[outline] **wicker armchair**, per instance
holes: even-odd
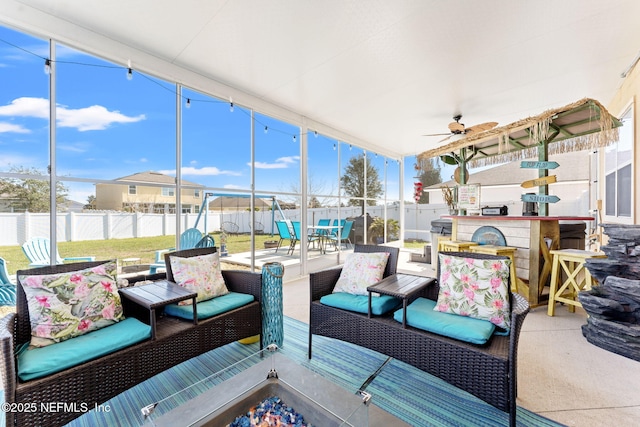
[[[517,355],[519,335],[524,319],[529,311],[529,305],[523,296],[511,293],[511,328],[508,336],[493,336],[489,342],[483,346],[471,344],[411,327],[403,328],[401,323],[394,320],[392,313],[370,318],[366,315],[323,305],[319,301],[322,296],[330,294],[342,270],[338,267],[310,274],[310,295],[309,358],[312,358],[312,335],[321,335],[349,342],[374,350],[410,364],[434,375],[476,396],[510,415],[510,425],[515,427],[517,384]],[[437,283],[433,286],[427,287],[421,296],[437,301],[438,289]],[[487,259],[508,259],[489,255],[465,253],[447,253],[451,255]],[[356,245],[356,251],[373,250]]]
[[[4,401],[8,403],[26,403],[38,405],[36,412],[6,412],[6,425],[11,427],[33,425],[57,426],[66,424],[83,413],[70,411],[40,412],[40,402],[62,402],[69,405],[86,405],[91,409],[96,404],[100,404],[143,381],[173,366],[210,350],[261,332],[261,274],[244,271],[225,271],[223,275],[228,289],[254,295],[255,301],[247,305],[201,321],[196,325],[185,320],[164,316],[157,318],[157,339],[144,341],[118,351],[48,376],[28,381],[22,381],[17,377],[16,352],[21,345],[30,341],[31,330],[26,296],[19,281],[17,288],[17,312],[0,319],[0,346],[2,350],[0,361],[0,374],[3,386]],[[105,261],[97,261],[61,265],[18,271],[18,276],[50,274],[72,271],[99,265]],[[145,323],[149,323],[149,313],[129,310],[125,304],[125,316],[137,318]],[[140,276],[129,279],[130,283],[147,279],[156,280],[165,278],[164,273],[151,276]],[[201,248],[192,251],[212,251],[216,248]]]

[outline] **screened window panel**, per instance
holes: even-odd
[[[631,181],[632,169],[630,164],[620,169],[618,173],[617,192],[617,212],[618,216],[631,217],[631,199],[632,183]]]

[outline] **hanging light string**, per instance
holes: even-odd
[[[4,39],[0,38],[1,42],[38,58],[44,61],[45,70],[48,72],[49,67],[54,63],[119,70],[126,71],[126,76],[127,80],[132,80],[135,69],[132,67],[130,59],[125,66],[107,64],[87,63],[78,61],[54,60],[40,55],[34,52],[10,42]],[[185,103],[185,107],[189,108],[195,103],[229,104],[230,114],[236,111],[233,99],[230,97],[228,101],[211,96],[211,99],[207,98],[196,98],[180,94],[180,96]],[[289,131],[270,127],[253,116],[253,121],[264,128],[264,133],[273,132],[291,136],[293,142],[297,142],[297,135],[307,135],[312,134],[316,139],[319,134],[317,130],[310,130],[304,133],[293,134]],[[152,83],[169,92],[175,96],[177,92],[174,87],[175,85],[168,86],[164,84],[158,79],[152,77],[144,73],[136,72],[136,76],[140,76]],[[239,111],[250,117],[251,112],[244,108],[239,108]],[[332,150],[336,150],[336,144],[334,142]],[[349,143],[348,147],[350,151],[353,146]]]

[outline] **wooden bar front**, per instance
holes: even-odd
[[[547,303],[548,296],[543,296],[543,291],[551,272],[551,257],[549,251],[560,248],[560,240],[559,221],[593,221],[592,217],[512,216],[471,216],[447,216],[443,217],[452,219],[452,240],[471,240],[475,231],[482,226],[490,226],[496,228],[504,235],[507,246],[517,248],[515,256],[516,272],[518,277],[527,285],[517,291],[528,299],[529,304],[533,307]]]

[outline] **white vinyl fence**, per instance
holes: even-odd
[[[176,234],[176,224],[175,215],[163,214],[90,211],[81,213],[60,213],[57,217],[57,241],[104,240]],[[49,213],[0,213],[0,246],[22,245],[30,237],[49,237]],[[238,225],[240,234],[251,232],[250,211],[216,212],[210,211],[208,215],[203,214],[199,220],[197,214],[182,214],[180,219],[182,230],[193,227],[198,222],[197,228],[204,232],[218,231],[222,222],[231,222]],[[405,234],[410,238],[424,238],[424,232],[428,234],[430,221],[445,213],[444,205],[420,205],[420,207],[410,206],[405,208],[406,230],[418,229],[423,231],[414,233],[409,231]],[[320,218],[350,218],[360,216],[360,207],[343,207],[339,208],[314,208],[307,211],[309,224],[316,224]],[[261,231],[266,234],[278,234],[273,221],[282,219],[280,212],[258,211],[256,215],[256,232]],[[301,217],[301,210],[283,210],[286,218],[299,221]],[[384,215],[384,206],[367,207],[367,212],[373,217]],[[399,206],[387,207],[388,218],[400,220]]]
[[[57,241],[102,240],[177,234],[175,215],[159,214],[90,211],[81,213],[60,213],[57,218]],[[0,213],[0,246],[22,245],[29,237],[49,237],[49,213]],[[431,223],[449,212],[445,204],[426,204],[422,205],[405,205],[404,210],[404,239],[431,240]],[[241,234],[251,232],[250,211],[210,211],[208,215],[202,214],[199,220],[197,214],[183,214],[180,219],[182,230],[193,227],[198,220],[197,228],[204,232],[220,231],[220,223],[228,221],[237,224]],[[360,216],[360,207],[316,208],[307,210],[308,224],[316,224],[320,218],[351,218]],[[256,231],[268,234],[278,234],[273,221],[283,219],[279,211],[257,211],[256,216]],[[579,200],[560,203],[554,207],[553,215],[575,215],[577,211],[586,214],[584,204]],[[494,202],[495,206],[508,205],[510,215],[519,215],[521,211],[521,203],[508,202]],[[387,218],[400,221],[400,206],[387,206]],[[384,206],[367,206],[367,212],[371,217],[384,216]],[[282,210],[285,217],[293,221],[301,219],[301,210]]]

